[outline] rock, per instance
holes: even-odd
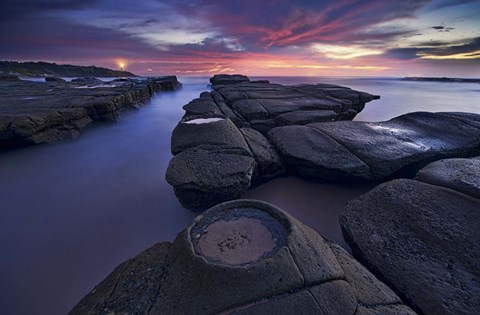
[[[358,181],[371,181],[384,179],[393,176],[411,175],[430,162],[449,157],[465,157],[480,154],[480,127],[474,124],[480,124],[480,115],[470,114],[467,118],[456,113],[436,113],[416,112],[397,117],[385,122],[375,123],[350,121],[318,123],[309,124],[305,126],[290,126],[274,128],[270,131],[269,135],[274,145],[285,160],[286,166],[293,174],[313,180]]]
[[[146,311],[155,300],[157,293],[157,289],[158,285],[157,281],[161,279],[165,271],[165,265],[167,257],[171,247],[171,243],[167,242],[163,242],[155,245],[141,253],[137,256],[122,263],[111,273],[91,292],[76,305],[74,310],[69,314],[108,314],[111,312],[121,312],[133,314],[138,314]]]
[[[240,83],[245,81],[249,81],[248,77],[241,75],[237,74],[233,75],[221,74],[217,74],[219,75],[214,75],[211,79],[210,77],[210,82],[214,85],[226,85]]]
[[[21,81],[21,79],[16,75],[4,74],[0,74],[0,82],[14,82]]]
[[[367,180],[370,178],[370,170],[369,166],[332,138],[314,128],[307,126],[286,126],[272,129],[269,134],[270,138],[284,160],[288,171],[292,174],[308,180],[314,180],[347,181],[353,178]]]
[[[67,81],[63,79],[62,78],[54,77],[45,77],[45,82],[51,82],[60,83],[64,83]]]
[[[189,148],[207,144],[213,151],[228,148],[242,149],[245,155],[253,157],[255,164],[253,175],[248,172],[241,172],[247,177],[243,182],[244,189],[263,183],[285,172],[304,179],[314,181],[357,182],[377,181],[400,177],[413,177],[418,170],[430,162],[451,157],[463,158],[480,154],[480,115],[465,113],[438,113],[416,112],[400,116],[384,122],[330,121],[349,116],[352,111],[360,110],[361,103],[376,98],[372,95],[333,85],[323,84],[286,87],[277,84],[245,82],[214,87],[218,90],[208,93],[202,93],[201,97],[185,106],[186,113],[172,135],[172,153],[177,154]],[[176,195],[195,201],[195,208],[199,210],[215,204],[215,200],[211,198],[202,206],[199,197],[187,198],[185,192]],[[236,189],[229,195],[225,186],[218,203],[235,197],[240,192]],[[221,118],[226,120],[203,125],[185,125],[185,121],[208,121]],[[190,208],[189,201],[180,200],[185,207]],[[201,189],[201,196],[209,195],[207,190]],[[189,154],[191,163],[197,160]],[[238,128],[245,130],[242,137]],[[192,178],[193,183],[202,181]],[[193,190],[189,190],[193,194],[197,193]],[[171,182],[177,182],[171,177]]]
[[[248,124],[258,131],[265,134],[272,128],[277,126],[336,120],[351,119],[364,108],[365,103],[380,97],[363,92],[356,91],[341,86],[325,84],[286,86],[270,83],[266,81],[250,81],[247,76],[237,75],[216,75],[210,79],[214,89],[211,93],[211,99],[216,103],[217,107],[239,127],[244,127]],[[213,105],[207,110],[201,108],[207,105],[200,103],[188,104],[186,110],[186,116],[202,114],[218,114],[217,110]]]
[[[417,173],[417,180],[434,185],[439,186],[446,187],[471,196],[480,200],[480,159],[465,159],[459,158],[457,159],[448,159],[437,161],[426,166]]]
[[[105,83],[101,80],[97,78],[93,77],[84,77],[82,78],[76,78],[71,80],[72,83],[75,83],[81,85],[101,85]]]
[[[200,215],[184,230],[177,237],[171,246],[167,244],[159,244],[120,266],[79,303],[69,314],[131,313],[166,314],[214,314],[218,313],[239,314],[353,314],[359,309],[364,309],[367,315],[387,309],[392,314],[414,314],[391,290],[372,275],[339,246],[328,241],[280,209],[264,202],[249,200],[238,200],[221,204]]]
[[[223,113],[215,103],[211,100],[199,98],[193,100],[183,107],[186,113],[184,117],[189,118],[196,116],[203,115],[222,115]]]
[[[311,123],[333,121],[338,116],[334,111],[330,110],[317,110],[319,111],[305,110],[306,111],[298,110],[300,111],[289,112],[276,116],[275,119],[280,126],[285,125],[303,125]]]
[[[196,99],[184,106],[185,114],[173,132],[171,141],[172,153],[178,155],[190,149],[203,145],[203,150],[192,150],[178,158],[174,156],[175,166],[185,159],[191,164],[184,164],[192,169],[198,159],[203,160],[212,156],[213,152],[230,152],[226,161],[230,162],[232,149],[237,154],[253,157],[253,174],[245,162],[242,171],[234,175],[228,172],[229,165],[223,165],[223,159],[215,158],[215,164],[222,171],[213,173],[229,178],[233,176],[239,182],[238,176],[245,176],[241,185],[228,192],[233,187],[203,185],[203,172],[190,173],[190,184],[186,190],[184,180],[182,173],[168,171],[167,180],[173,185],[182,205],[188,208],[205,209],[217,203],[236,198],[247,189],[284,173],[285,168],[282,160],[299,161],[301,165],[288,165],[290,170],[308,178],[313,177],[323,178],[312,165],[317,165],[325,170],[323,175],[336,180],[348,179],[351,173],[370,179],[370,168],[354,155],[348,156],[348,150],[324,134],[324,142],[330,144],[336,151],[340,161],[330,158],[324,148],[310,146],[307,152],[302,153],[296,144],[287,141],[299,141],[304,149],[310,145],[294,135],[290,137],[283,131],[277,133],[285,135],[285,140],[274,135],[277,147],[285,143],[285,149],[295,151],[287,153],[280,150],[280,155],[267,136],[269,131],[278,126],[291,125],[296,126],[311,123],[353,118],[363,107],[364,103],[379,97],[367,93],[355,91],[345,87],[326,84],[285,86],[264,81],[250,81],[245,75],[216,75],[210,79],[213,87],[213,92],[204,92]],[[313,128],[309,128],[307,133],[318,138],[319,133]],[[321,164],[326,161],[338,170],[332,171]],[[218,182],[230,185],[230,179],[226,180],[218,178]],[[319,153],[320,161],[315,161],[315,153]],[[307,155],[300,157],[294,156],[297,153]],[[210,192],[206,187],[215,187]],[[350,163],[344,166],[343,161]],[[194,122],[209,122],[202,124]],[[174,177],[181,176],[180,180]],[[195,154],[202,155],[197,158]]]
[[[250,151],[244,137],[237,127],[228,119],[224,116],[210,116],[207,118],[198,118],[187,120],[183,120],[177,125],[173,131],[171,144],[172,148],[172,154],[177,154],[187,149],[202,145],[209,145],[239,149],[245,151],[245,154],[249,155]]]
[[[180,86],[175,76],[141,80],[130,79],[110,83],[104,82],[99,86],[87,87],[83,81],[69,83],[57,78],[46,78],[47,82],[35,82],[18,80],[6,82],[0,82],[0,149],[30,144],[52,143],[77,137],[85,127],[95,120],[117,120],[121,112],[133,108],[139,108],[149,100],[155,93],[163,90],[174,89]]]
[[[183,206],[195,210],[204,210],[214,205],[227,200],[236,199],[250,187],[254,170],[256,165],[253,157],[245,155],[245,151],[237,149],[219,148],[215,146],[198,146],[181,152],[173,157],[168,166],[166,174],[166,179],[168,183],[174,187],[175,193]]]
[[[480,307],[480,235],[478,227],[480,226],[480,200],[451,189],[407,179],[399,179],[382,184],[366,194],[348,203],[340,218],[340,222],[345,239],[351,247],[356,258],[399,294],[401,298],[413,308],[424,314],[477,314]],[[457,170],[459,161],[448,161],[441,163],[437,162],[420,172],[419,177],[428,180],[435,177],[435,182],[448,187],[464,190],[464,186],[458,186],[454,183],[445,185],[445,179],[453,179],[457,176],[451,176]],[[472,178],[468,172],[456,178]],[[441,180],[437,182],[438,174],[442,175]]]
[[[257,185],[277,176],[281,175],[284,171],[284,167],[282,159],[267,138],[265,138],[262,134],[255,130],[250,128],[241,128],[240,130],[244,137],[254,157],[255,157],[256,165],[252,180],[252,185]]]

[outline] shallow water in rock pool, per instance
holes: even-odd
[[[43,145],[0,153],[0,313],[5,314],[64,314],[121,262],[160,241],[171,241],[197,214],[180,207],[171,187],[163,179],[170,157],[170,138],[172,130],[183,114],[182,106],[207,89],[208,78],[179,78],[185,85],[180,91],[159,94],[140,110],[124,114],[120,122],[99,124],[83,133],[78,140],[52,145]],[[470,84],[402,81],[383,78],[321,78],[277,77],[269,78],[272,82],[290,84],[323,82],[340,84],[382,96],[380,100],[370,102],[356,120],[381,121],[412,111],[467,111],[480,113],[480,84]],[[266,200],[282,208],[323,235],[345,246],[338,222],[338,215],[347,200],[354,198],[371,189],[374,185],[345,186],[328,184],[311,184],[295,178],[278,178],[247,193],[244,197]]]

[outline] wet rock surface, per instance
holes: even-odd
[[[432,163],[418,172],[417,180],[402,179],[390,181],[379,186],[368,193],[348,203],[340,219],[344,237],[352,248],[354,256],[399,294],[409,305],[423,314],[477,314],[480,307],[480,236],[478,228],[480,224],[480,203],[478,191],[478,180],[480,173],[478,166],[478,159],[448,159]]]
[[[327,84],[285,86],[264,81],[251,81],[244,75],[216,75],[210,79],[213,91],[203,93],[184,107],[185,114],[172,134],[172,152],[174,156],[167,171],[166,180],[175,187],[175,191],[183,206],[187,208],[203,210],[220,202],[237,198],[250,187],[260,184],[284,173],[285,169],[282,157],[272,143],[268,133],[274,127],[291,125],[296,126],[317,122],[351,119],[364,107],[365,103],[377,98],[377,96],[343,87]],[[215,191],[208,189],[214,185],[205,184],[204,173],[196,164],[196,160],[203,161],[209,150],[217,152],[228,152],[228,160],[223,160],[217,156],[210,166],[206,163],[202,164],[208,170],[215,168],[217,174],[222,174],[225,178],[217,178],[218,182],[228,183],[238,181],[239,176],[243,176],[242,185],[235,188],[217,185]],[[243,163],[243,169],[239,169],[239,163],[235,164],[235,172],[231,171],[231,160],[236,154],[239,160],[245,160],[245,156],[253,158],[253,172],[251,163]],[[199,176],[191,172],[187,181],[177,170],[176,165],[187,163]],[[202,150],[191,150],[202,145]],[[193,153],[202,154],[197,158]]]
[[[170,77],[152,78],[144,80],[129,79],[104,82],[94,78],[80,78],[69,82],[56,78],[45,78],[46,82],[37,82],[18,80],[0,80],[0,149],[29,144],[50,143],[77,137],[83,129],[93,121],[116,121],[122,111],[140,107],[148,101],[156,92],[177,89],[180,85],[175,76]]]
[[[417,173],[417,179],[423,182],[438,186],[446,187],[471,196],[480,200],[480,157],[475,158],[465,159],[446,159],[435,162],[428,165]]]
[[[328,84],[321,84],[286,86],[278,84],[273,84],[266,81],[250,81],[247,76],[237,75],[216,75],[210,79],[214,91],[209,95],[213,101],[212,106],[216,105],[224,115],[228,117],[239,126],[251,127],[264,134],[274,127],[285,125],[301,125],[316,122],[351,119],[364,108],[365,103],[380,97],[363,92],[352,90],[347,87]],[[224,111],[225,106],[231,110]],[[187,109],[187,116],[190,114]],[[204,113],[209,114],[209,110]]]
[[[413,177],[418,170],[430,162],[451,157],[463,158],[480,154],[480,115],[465,113],[438,113],[416,112],[400,116],[384,122],[368,122],[344,121],[354,117],[374,95],[328,84],[284,86],[263,81],[250,81],[244,76],[219,75],[211,79],[214,91],[202,93],[199,98],[184,106],[185,114],[172,135],[172,153],[176,155],[172,160],[166,176],[168,182],[173,185],[182,205],[187,208],[202,210],[221,202],[237,198],[249,188],[286,173],[311,181],[355,182],[380,181],[397,177]],[[207,161],[203,164],[207,171],[214,166],[217,173],[228,177],[216,179],[218,183],[237,181],[243,176],[242,185],[229,192],[229,187],[220,185],[204,185],[204,172],[199,169],[196,160],[203,161],[208,150],[219,152],[229,151],[228,160],[216,157],[209,166]],[[179,173],[172,168],[187,157],[189,167],[197,169],[196,174],[192,173],[187,182],[176,177]],[[253,166],[247,162],[233,173],[230,166],[234,154],[243,160],[246,156],[253,159]],[[192,148],[203,146],[202,156],[197,159]],[[202,124],[188,123],[202,120]],[[209,190],[208,186],[222,191]],[[212,175],[208,181],[215,181]],[[182,155],[186,150],[190,153]]]
[[[167,314],[273,314],[356,314],[415,314],[393,292],[339,246],[327,240],[283,211],[267,203],[250,200],[238,200],[221,204],[207,211],[195,219],[192,224],[179,234],[173,243],[160,243],[119,266],[72,310],[70,314],[101,314],[124,313]]]
[[[310,180],[365,181],[381,180],[396,175],[413,175],[422,167],[432,161],[450,157],[468,157],[480,153],[480,124],[480,115],[471,114],[465,117],[457,113],[438,113],[416,112],[400,116],[385,122],[349,122],[317,123],[300,126],[279,127],[271,130],[269,134],[275,147],[279,149],[280,155],[285,157],[286,167],[293,173]]]

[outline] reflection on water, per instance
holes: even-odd
[[[55,145],[37,146],[0,154],[0,303],[3,314],[64,314],[84,295],[119,263],[159,241],[171,240],[196,214],[181,208],[170,186],[163,180],[170,156],[170,134],[183,113],[182,106],[206,89],[207,78],[193,79],[180,78],[185,88],[176,92],[161,94],[141,110],[127,113],[118,124],[102,124],[85,132],[78,140]],[[269,78],[274,82],[291,84],[300,83],[327,82],[339,84],[381,95],[381,100],[371,102],[359,116],[359,120],[384,120],[414,110],[480,112],[478,104],[478,87],[470,84],[445,84],[433,82],[406,82],[384,79],[320,78]],[[346,201],[369,190],[372,185],[344,186],[325,184],[310,184],[296,178],[279,178],[249,192],[244,197],[262,199],[276,204],[327,237],[344,244],[338,224],[338,215]]]
[[[344,185],[320,183],[310,183],[294,177],[284,177],[275,179],[265,185],[256,188],[246,193],[242,198],[257,199],[269,202],[285,210],[297,219],[309,226],[322,235],[349,249],[342,236],[339,221],[339,213],[344,207],[346,202],[367,192],[375,186],[375,184],[358,184]]]

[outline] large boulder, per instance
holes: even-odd
[[[168,166],[166,174],[166,181],[173,186],[176,195],[184,207],[195,210],[204,210],[221,202],[238,198],[250,187],[256,164],[253,156],[245,155],[245,151],[232,148],[220,148],[217,146],[197,146],[181,152],[173,157]]]
[[[250,200],[238,200],[221,204],[200,215],[184,230],[178,235],[173,244],[165,243],[158,244],[118,267],[101,283],[77,304],[70,314],[140,314],[215,314],[219,313],[238,314],[380,314],[416,314],[405,306],[396,294],[376,278],[339,246],[325,239],[280,209],[267,203]]]
[[[247,81],[249,81],[248,77],[241,75],[237,74],[233,75],[221,74],[217,74],[219,75],[214,75],[210,80],[211,84],[214,85],[226,85],[239,83]]]
[[[417,173],[417,179],[423,182],[439,186],[450,188],[478,199],[480,199],[480,158],[465,159],[459,158],[457,159],[448,159],[437,161],[426,166]]]
[[[411,175],[430,162],[449,157],[468,157],[480,153],[480,115],[471,114],[465,117],[457,113],[438,113],[416,112],[397,117],[385,122],[376,123],[351,121],[316,123],[304,126],[289,126],[274,128],[269,133],[271,140],[285,160],[287,168],[294,174],[312,180],[361,181],[371,181],[384,179],[392,176]]]
[[[364,195],[348,203],[340,218],[341,227],[346,240],[353,250],[354,256],[397,292],[409,305],[423,314],[477,314],[480,307],[480,234],[480,200],[472,197],[478,196],[478,180],[480,174],[476,160],[455,159],[433,163],[419,172],[418,179],[426,181],[434,185],[419,181],[404,179],[394,180],[381,185]]]
[[[249,147],[244,137],[237,127],[233,124],[231,120],[223,116],[210,116],[207,118],[196,118],[188,120],[184,120],[180,121],[173,131],[171,141],[172,154],[177,154],[187,149],[202,145],[209,145],[221,147],[225,147],[239,149],[245,151],[248,155],[250,152]]]
[[[309,180],[322,180],[341,181],[348,180],[353,177],[366,180],[370,178],[370,170],[369,166],[336,141],[318,130],[309,126],[286,126],[272,129],[269,134],[270,138],[284,160],[288,171],[293,174]]]

